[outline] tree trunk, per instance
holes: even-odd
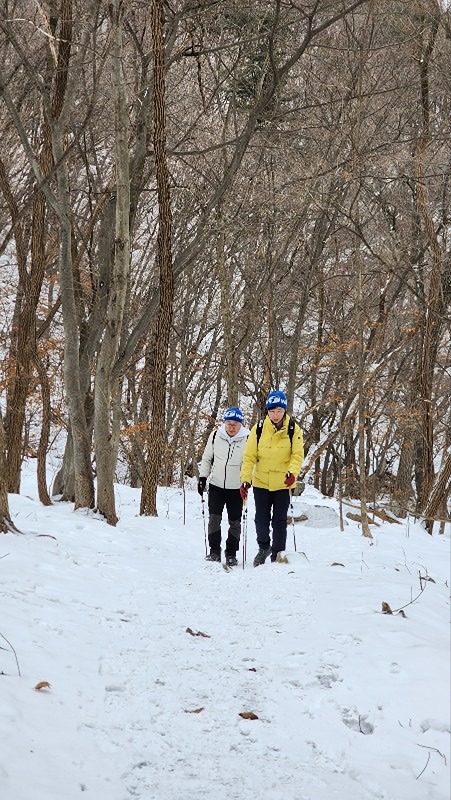
[[[317,388],[317,383],[318,369],[320,362],[323,339],[324,307],[324,286],[322,270],[319,279],[319,288],[317,334],[314,363],[312,371],[311,390],[312,420],[312,433],[313,441],[316,446],[320,442],[321,430],[320,418],[317,406],[318,397]],[[315,461],[314,478],[314,486],[318,490],[320,486],[321,466],[320,457]],[[324,485],[326,481],[327,469],[326,462],[324,468]]]
[[[227,268],[225,249],[225,235],[222,218],[221,209],[219,208],[217,217],[219,229],[217,234],[216,247],[217,266],[219,279],[221,298],[221,312],[224,340],[224,347],[226,367],[227,406],[234,406],[238,405],[238,391],[237,372],[235,364],[235,354],[233,345],[231,313],[230,279]]]
[[[12,526],[9,509],[8,498],[7,476],[6,463],[5,440],[2,415],[0,409],[0,533],[5,533],[11,530]]]
[[[393,496],[391,503],[392,510],[398,517],[403,518],[407,516],[409,504],[412,494],[412,472],[414,457],[413,449],[414,443],[412,433],[409,431],[404,434],[402,442],[400,455]]]
[[[56,475],[53,484],[51,493],[53,497],[65,502],[75,502],[75,481],[74,458],[74,452],[72,432],[70,426],[67,435],[66,442],[61,466]]]
[[[115,237],[115,249],[112,273],[110,279],[105,330],[98,357],[94,393],[94,437],[97,477],[97,508],[110,525],[115,525],[117,521],[114,492],[114,475],[117,453],[118,430],[112,430],[110,423],[112,412],[112,372],[119,348],[126,302],[130,264],[130,188],[128,134],[128,114],[126,90],[126,79],[123,73],[122,26],[123,5],[121,0],[113,0],[111,6],[112,28],[112,69],[115,111],[116,200]]]
[[[154,369],[151,381],[151,418],[149,434],[149,450],[144,473],[140,514],[157,516],[157,489],[160,472],[165,439],[166,395],[166,378],[169,336],[173,312],[174,284],[171,241],[172,229],[172,216],[168,166],[166,152],[165,75],[163,30],[164,10],[163,0],[152,0],[151,7],[152,30],[154,53],[154,140],[159,216],[157,243],[157,258],[160,280],[160,297],[156,325]]]
[[[97,264],[98,268],[96,294],[94,307],[91,312],[80,355],[80,391],[85,400],[85,414],[87,421],[89,435],[92,435],[94,411],[93,393],[91,389],[92,366],[95,360],[95,355],[103,335],[107,313],[109,289],[113,258],[112,253],[113,249],[116,206],[116,198],[112,185],[107,187],[96,209],[95,216],[101,216],[99,228]],[[66,441],[62,465],[55,479],[51,495],[60,495],[62,500],[74,502],[74,471],[73,444],[72,436],[68,434]]]
[[[422,454],[422,477],[419,500],[420,510],[426,506],[434,475],[433,454],[433,428],[432,391],[435,356],[437,351],[440,323],[437,312],[440,300],[441,278],[443,270],[443,259],[440,245],[436,234],[434,222],[428,203],[426,186],[427,182],[425,171],[425,156],[430,138],[429,79],[429,63],[433,50],[439,23],[439,11],[437,6],[437,13],[431,17],[431,26],[428,40],[422,51],[419,59],[422,129],[416,150],[415,169],[415,182],[418,205],[425,229],[427,242],[431,252],[432,262],[429,286],[427,296],[422,354],[421,373],[422,427],[420,443]]]
[[[445,499],[449,498],[451,478],[451,452],[448,452],[441,467],[440,471],[428,500],[424,513],[426,530],[432,535],[434,518]]]
[[[28,237],[24,233],[20,212],[14,198],[3,163],[0,159],[0,186],[7,202],[14,231],[19,282],[10,351],[11,364],[14,364],[12,379],[8,382],[7,391],[6,424],[6,445],[8,480],[9,492],[20,493],[23,430],[33,356],[35,352],[35,318],[44,272],[44,260],[41,249],[36,246],[36,231],[40,231],[43,220],[45,205],[43,195],[38,192],[33,204],[32,221],[32,250],[31,267],[27,270],[27,252],[25,243]],[[39,243],[42,247],[42,236]]]
[[[44,366],[37,353],[35,353],[34,362],[39,378],[41,386],[42,408],[42,422],[37,457],[37,479],[39,499],[43,505],[48,506],[52,504],[47,488],[46,459],[49,444],[50,428],[51,402],[51,395],[48,377]]]
[[[71,238],[72,234],[71,211],[69,201],[70,196],[67,166],[64,156],[63,144],[64,136],[59,125],[55,124],[52,134],[54,158],[57,165],[56,169],[60,210],[60,235],[59,270],[65,341],[64,346],[64,362],[63,366],[64,382],[68,404],[74,451],[74,482],[75,508],[83,507],[94,508],[94,488],[90,452],[90,441],[84,409],[84,402],[80,384],[79,357],[79,335],[72,263]]]
[[[355,200],[355,263],[357,275],[357,330],[358,352],[357,356],[358,364],[358,433],[359,489],[362,535],[367,538],[372,539],[369,523],[367,508],[366,456],[366,430],[367,400],[365,376],[366,365],[365,326],[366,318],[364,302],[363,275],[363,266],[360,240],[357,233],[361,229],[360,210],[360,194],[362,190],[362,173],[364,169],[361,138],[362,134],[362,112],[363,74],[367,53],[367,46],[366,42],[368,30],[369,16],[374,0],[370,0],[369,7],[363,28],[359,45],[358,68],[356,94],[356,111],[354,141],[352,159],[352,172],[356,187]]]

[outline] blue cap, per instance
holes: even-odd
[[[236,407],[231,407],[226,410],[223,418],[224,422],[231,421],[236,421],[242,424],[244,423],[244,415],[240,408]]]
[[[268,410],[278,408],[283,408],[285,411],[287,408],[287,399],[285,393],[279,390],[271,390],[268,395],[266,401],[266,409]]]

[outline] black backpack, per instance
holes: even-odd
[[[292,444],[296,421],[294,417],[290,417],[288,425],[288,434],[290,439],[290,443],[292,447]],[[257,450],[261,436],[264,420],[260,420],[257,424],[256,430]]]

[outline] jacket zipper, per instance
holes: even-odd
[[[229,461],[231,450],[232,447],[233,449],[233,444],[229,444],[228,454],[226,462],[224,469],[224,484],[223,488],[226,489],[226,476],[227,466]]]

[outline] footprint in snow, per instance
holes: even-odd
[[[351,709],[342,709],[342,719],[345,725],[352,730],[359,732],[364,735],[374,734],[374,725],[368,720],[368,716],[359,714],[358,710],[355,707]]]

